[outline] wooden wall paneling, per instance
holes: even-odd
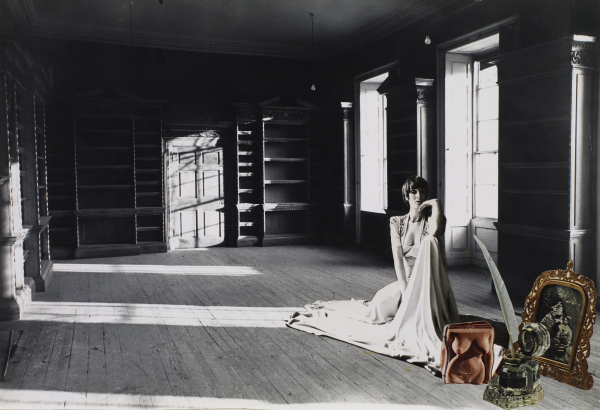
[[[509,292],[518,299],[525,299],[536,277],[545,270],[557,269],[571,259],[575,262],[577,272],[599,283],[594,267],[594,234],[592,201],[592,142],[589,136],[591,132],[593,89],[596,47],[594,37],[573,36],[566,38],[501,56],[494,61],[498,66],[500,94],[499,177],[499,268],[504,274]]]
[[[401,189],[402,185],[409,176],[417,174],[418,168],[417,115],[414,84],[407,84],[390,90],[387,94],[387,131],[388,185],[388,207],[387,211],[389,215],[395,215],[407,213],[408,209],[402,198]]]

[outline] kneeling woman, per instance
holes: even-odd
[[[437,236],[444,234],[446,220],[438,199],[427,199],[429,189],[427,182],[422,177],[412,176],[403,185],[402,192],[404,201],[409,204],[410,210],[407,215],[390,218],[390,225],[392,249],[397,280],[378,291],[370,301],[340,301],[318,302],[305,306],[306,311],[294,313],[286,323],[290,327],[319,335],[324,335],[363,347],[372,351],[395,357],[423,366],[436,373],[440,371],[440,357],[443,327],[447,324],[460,322],[457,309],[446,271],[444,256]]]

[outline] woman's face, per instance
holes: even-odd
[[[414,188],[408,191],[408,199],[411,210],[418,210],[422,203],[427,200],[428,191],[422,188]]]

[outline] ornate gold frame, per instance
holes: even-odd
[[[546,271],[537,278],[532,289],[525,302],[525,306],[522,316],[522,323],[519,327],[519,331],[525,323],[535,322],[537,313],[540,303],[540,297],[545,286],[550,285],[556,285],[568,287],[578,290],[584,296],[582,314],[578,322],[577,330],[573,345],[575,349],[568,364],[542,357],[534,358],[540,362],[540,374],[553,377],[557,380],[585,390],[591,389],[594,382],[592,377],[588,372],[587,358],[590,354],[590,340],[597,315],[595,307],[597,295],[593,282],[589,279],[573,271],[573,262],[569,261],[565,270]]]

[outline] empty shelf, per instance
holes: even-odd
[[[265,203],[263,206],[265,211],[269,212],[274,211],[289,211],[302,210],[306,210],[310,208],[310,203],[298,202],[293,203]]]
[[[133,147],[112,147],[104,146],[100,147],[86,146],[79,146],[78,145],[77,150],[81,150],[100,151],[115,151],[124,150],[124,151],[133,149]]]
[[[125,169],[132,168],[132,165],[88,165],[86,166],[79,166],[76,168],[81,169]]]
[[[267,142],[307,142],[308,140],[304,138],[264,138],[264,141]]]
[[[160,192],[139,192],[135,194],[137,195],[135,196],[140,197],[145,197],[156,196],[160,196],[163,194]]]
[[[158,226],[142,227],[139,226],[135,229],[139,232],[149,232],[162,231],[162,226]]]
[[[305,183],[308,181],[304,179],[300,179],[302,180],[264,180],[265,184],[271,185],[282,184],[296,184]]]
[[[134,186],[132,185],[79,185],[78,188],[81,189],[90,189],[94,190],[109,189],[126,189],[131,188]]]
[[[269,158],[265,158],[265,162],[302,162],[307,161],[307,158],[275,158],[271,157]]]

